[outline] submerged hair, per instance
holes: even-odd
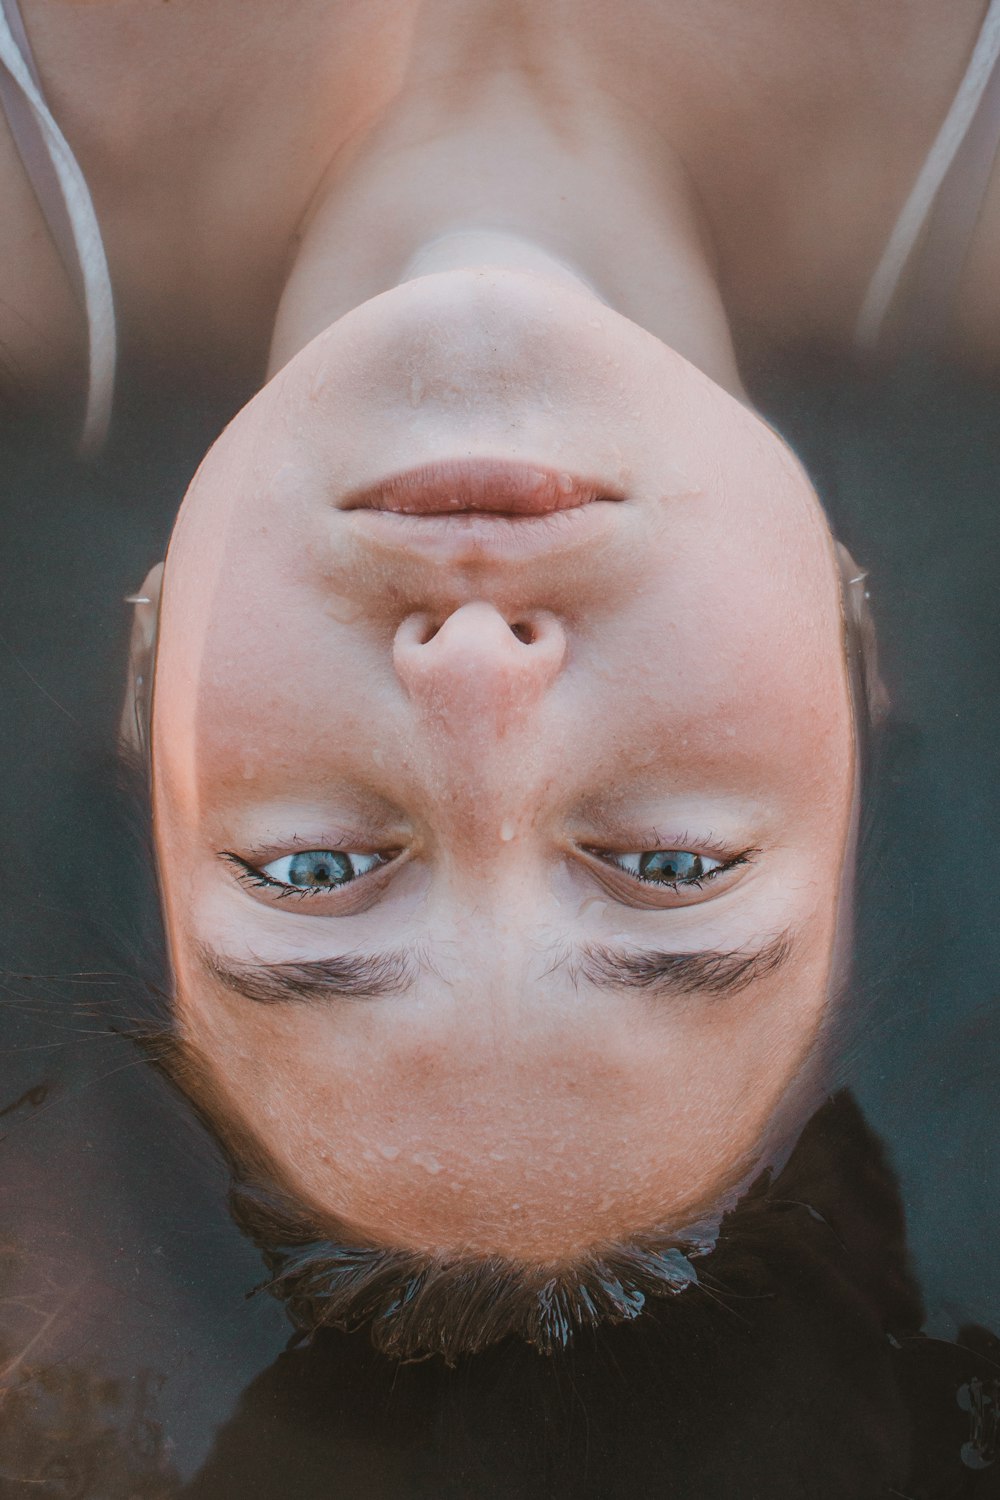
[[[531,1266],[501,1257],[476,1257],[347,1244],[320,1233],[278,1192],[236,1180],[229,1198],[235,1221],[261,1251],[271,1277],[260,1286],[282,1301],[293,1324],[307,1337],[323,1327],[349,1332],[365,1327],[376,1349],[389,1356],[408,1361],[440,1355],[448,1366],[513,1334],[544,1355],[566,1349],[578,1332],[637,1319],[649,1299],[675,1296],[698,1283],[693,1257],[709,1248],[645,1239],[586,1254],[557,1266]]]

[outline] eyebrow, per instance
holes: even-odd
[[[794,941],[787,931],[755,947],[732,950],[709,950],[690,952],[675,952],[656,950],[622,950],[593,944],[583,950],[580,971],[597,987],[645,991],[658,995],[700,995],[714,998],[740,993],[757,981],[773,974],[787,964],[794,950]]]
[[[794,940],[787,931],[753,948],[675,952],[641,949],[629,950],[589,944],[575,958],[560,958],[547,973],[567,968],[602,989],[640,991],[661,997],[702,995],[713,998],[736,994],[786,965],[794,950]],[[212,978],[243,998],[259,1004],[307,1003],[341,998],[370,1000],[399,996],[411,986],[418,973],[428,969],[403,948],[372,953],[355,952],[313,960],[275,963],[243,962],[226,958],[204,945],[199,946],[199,959]]]
[[[354,952],[312,960],[268,964],[230,960],[203,944],[198,949],[201,962],[215,980],[244,998],[263,1005],[308,1002],[341,998],[378,999],[398,995],[408,988],[415,978],[416,968],[411,957],[402,949],[371,953]]]

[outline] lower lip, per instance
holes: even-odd
[[[385,550],[421,555],[448,564],[482,561],[515,561],[571,551],[600,542],[614,526],[618,501],[594,501],[536,515],[503,515],[490,512],[465,512],[445,514],[418,514],[369,509],[353,510],[350,519],[355,535]]]

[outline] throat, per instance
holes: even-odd
[[[585,99],[566,101],[561,120],[538,107],[525,87],[485,91],[482,107],[455,110],[444,87],[437,98],[422,94],[418,108],[401,101],[355,150],[339,175],[332,175],[315,205],[282,296],[269,363],[272,375],[314,337],[361,304],[405,282],[442,271],[495,267],[528,272],[583,291],[653,334],[742,400],[744,396],[707,239],[685,170],[666,143],[603,112],[590,91]]]

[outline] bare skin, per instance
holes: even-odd
[[[279,372],[218,440],[185,499],[163,569],[152,734],[154,822],[179,1031],[214,1079],[214,1105],[263,1140],[295,1196],[374,1243],[551,1260],[650,1226],[685,1226],[758,1164],[768,1135],[811,1067],[836,984],[843,884],[851,869],[856,777],[839,568],[821,510],[793,456],[748,409],[671,348],[555,270],[541,275],[534,247],[493,241],[495,253],[530,258],[537,268],[442,269],[407,281],[333,322]],[[502,468],[487,501],[554,495],[580,504],[515,520],[468,507],[485,480],[461,479],[476,464]],[[395,512],[380,502],[428,466],[447,469],[445,513]],[[662,853],[679,872],[697,860],[695,880],[641,875]],[[157,610],[151,601],[137,621],[137,647]]]
[[[441,193],[447,199],[459,130],[500,129],[523,191],[547,195],[549,241],[573,234],[575,214],[603,228],[600,264],[612,269],[621,236],[639,232],[630,208],[662,189],[662,222],[643,221],[649,272],[675,310],[688,299],[700,324],[716,283],[740,355],[751,359],[800,343],[847,344],[867,278],[965,68],[985,0],[921,0],[904,8],[812,0],[629,0],[628,5],[479,3],[303,0],[294,23],[263,0],[23,0],[26,20],[48,96],[91,186],[109,255],[125,354],[210,380],[245,382],[263,377],[277,317],[272,369],[341,311],[344,293],[322,277],[331,254],[345,276],[343,234],[356,246],[359,282],[372,275],[373,245],[387,257],[364,297],[395,283],[398,257],[421,244],[421,224],[396,223],[395,176],[407,159],[441,167]],[[0,321],[4,394],[43,397],[78,384],[83,367],[84,327],[4,124],[0,124],[0,260],[6,281]],[[972,361],[991,366],[1000,348],[1000,304],[994,261],[1000,234],[1000,187],[994,183],[967,266],[955,327],[955,348]],[[351,194],[360,169],[367,184],[382,179],[387,193],[372,224],[359,222]],[[551,169],[559,149],[588,163],[588,187],[556,186]],[[671,341],[710,373],[719,374],[680,325]],[[503,215],[502,160],[489,202]],[[618,170],[598,170],[610,144]],[[544,135],[552,152],[524,156]],[[448,121],[451,157],[439,137]],[[700,268],[689,277],[695,244]]]

